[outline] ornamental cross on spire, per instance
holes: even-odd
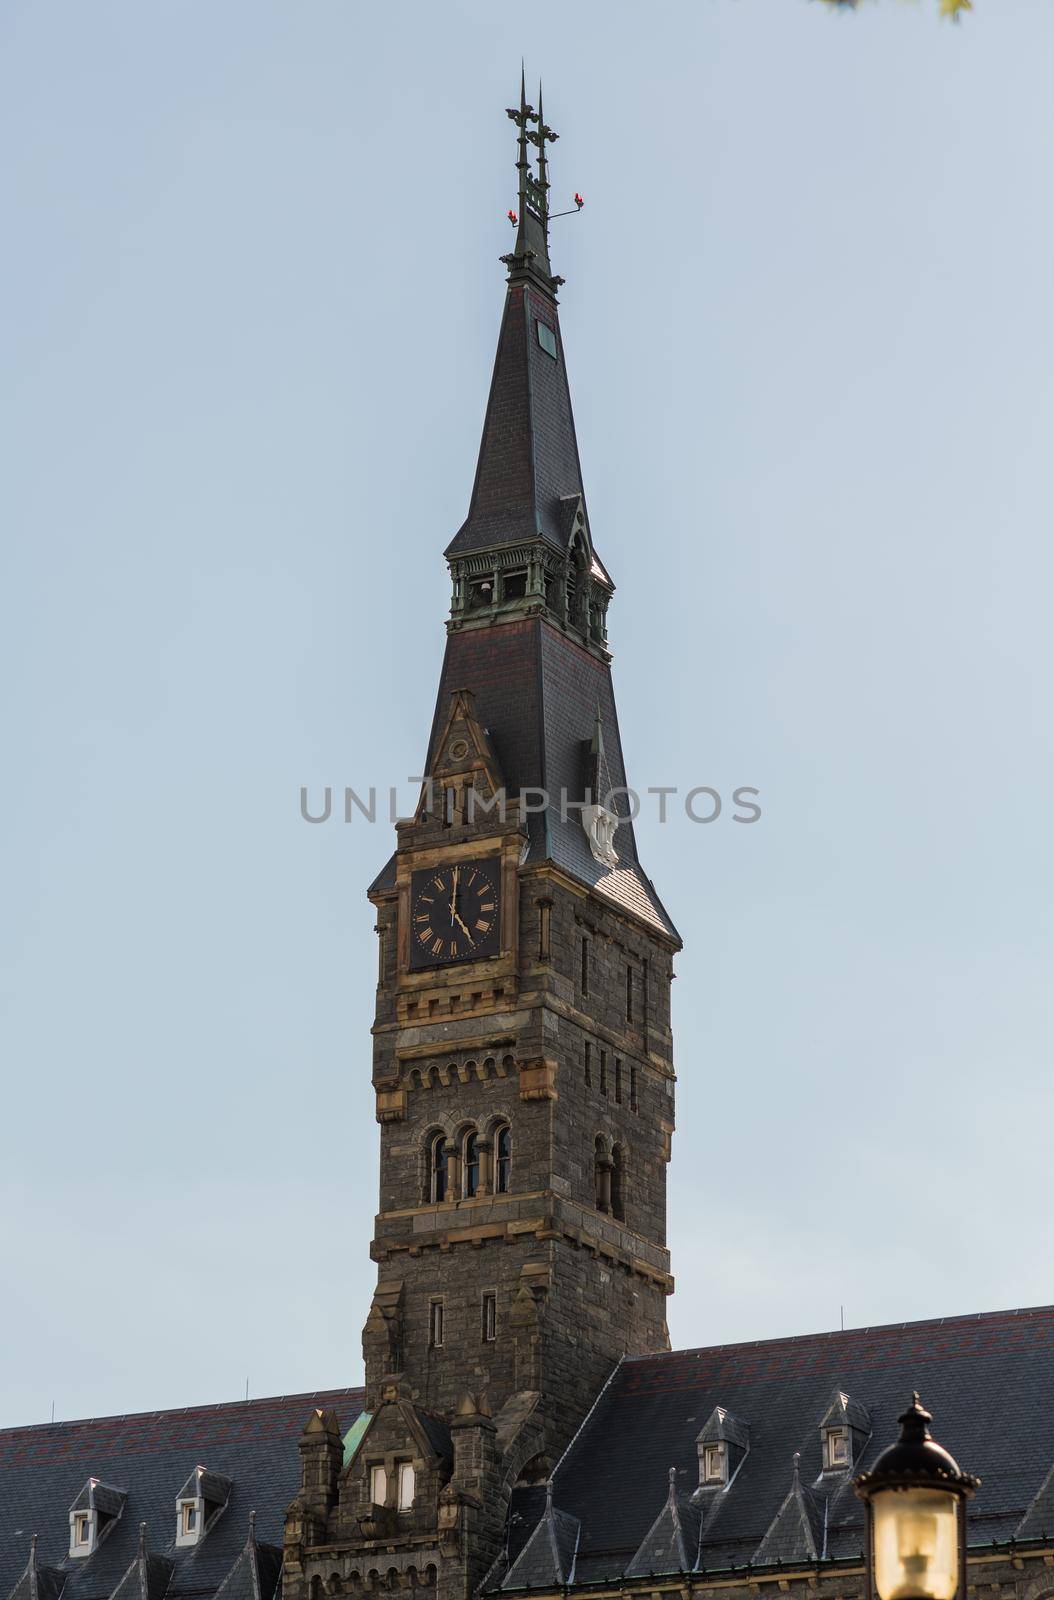
[[[552,214],[549,208],[549,164],[547,149],[560,137],[545,121],[540,83],[537,112],[526,100],[525,73],[521,67],[521,90],[519,107],[507,108],[507,115],[518,127],[518,150],[517,161],[519,202],[517,211],[508,211],[509,220],[517,230],[515,250],[501,258],[510,269],[510,274],[526,274],[552,291],[564,280],[552,277],[548,254],[548,229]],[[580,195],[575,193],[573,211],[581,210],[584,203]]]

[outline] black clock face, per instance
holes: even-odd
[[[499,872],[497,861],[468,861],[413,873],[411,887],[410,966],[420,968],[493,956],[500,951],[500,921]]]

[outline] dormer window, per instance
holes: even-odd
[[[373,1505],[378,1506],[385,1506],[387,1497],[387,1472],[385,1466],[380,1463],[371,1467],[370,1472],[370,1498]]]
[[[122,1514],[126,1497],[125,1492],[105,1484],[93,1477],[87,1483],[69,1510],[69,1557],[75,1559],[82,1559],[92,1555]]]
[[[749,1427],[724,1408],[719,1406],[714,1409],[705,1425],[696,1438],[699,1467],[699,1484],[696,1494],[702,1498],[728,1487],[734,1479],[749,1449]]]
[[[232,1485],[227,1477],[198,1465],[190,1475],[176,1498],[176,1546],[182,1548],[196,1545],[203,1540],[227,1504]]]
[[[859,1460],[871,1431],[870,1416],[865,1407],[840,1390],[836,1390],[826,1411],[819,1421],[822,1473],[849,1473]]]

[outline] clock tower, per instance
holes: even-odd
[[[521,88],[516,124],[519,197],[498,346],[468,514],[446,549],[452,593],[445,654],[416,813],[398,824],[396,851],[369,890],[380,943],[372,1080],[381,1142],[379,1203],[371,1249],[378,1280],[363,1332],[368,1422],[338,1472],[339,1441],[324,1418],[304,1445],[304,1488],[286,1525],[287,1594],[325,1575],[339,1546],[351,1572],[364,1540],[386,1538],[388,1555],[414,1548],[414,1573],[432,1570],[423,1550],[432,1543],[437,1585],[446,1593],[469,1594],[499,1551],[508,1494],[517,1482],[544,1482],[622,1355],[667,1349],[666,1298],[673,1288],[665,1235],[666,1171],[675,1116],[669,997],[678,936],[637,856],[612,683],[607,617],[614,585],[596,548],[582,480],[549,251],[548,148],[556,136]],[[312,1544],[328,1551],[321,1566],[311,1559]]]

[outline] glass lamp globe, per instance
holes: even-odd
[[[931,1437],[928,1425],[932,1419],[914,1394],[911,1407],[900,1417],[901,1438],[881,1454],[872,1470],[855,1479],[856,1492],[867,1502],[872,1589],[881,1600],[954,1600],[964,1583],[965,1543],[965,1503],[980,1481],[961,1471],[952,1456]]]

